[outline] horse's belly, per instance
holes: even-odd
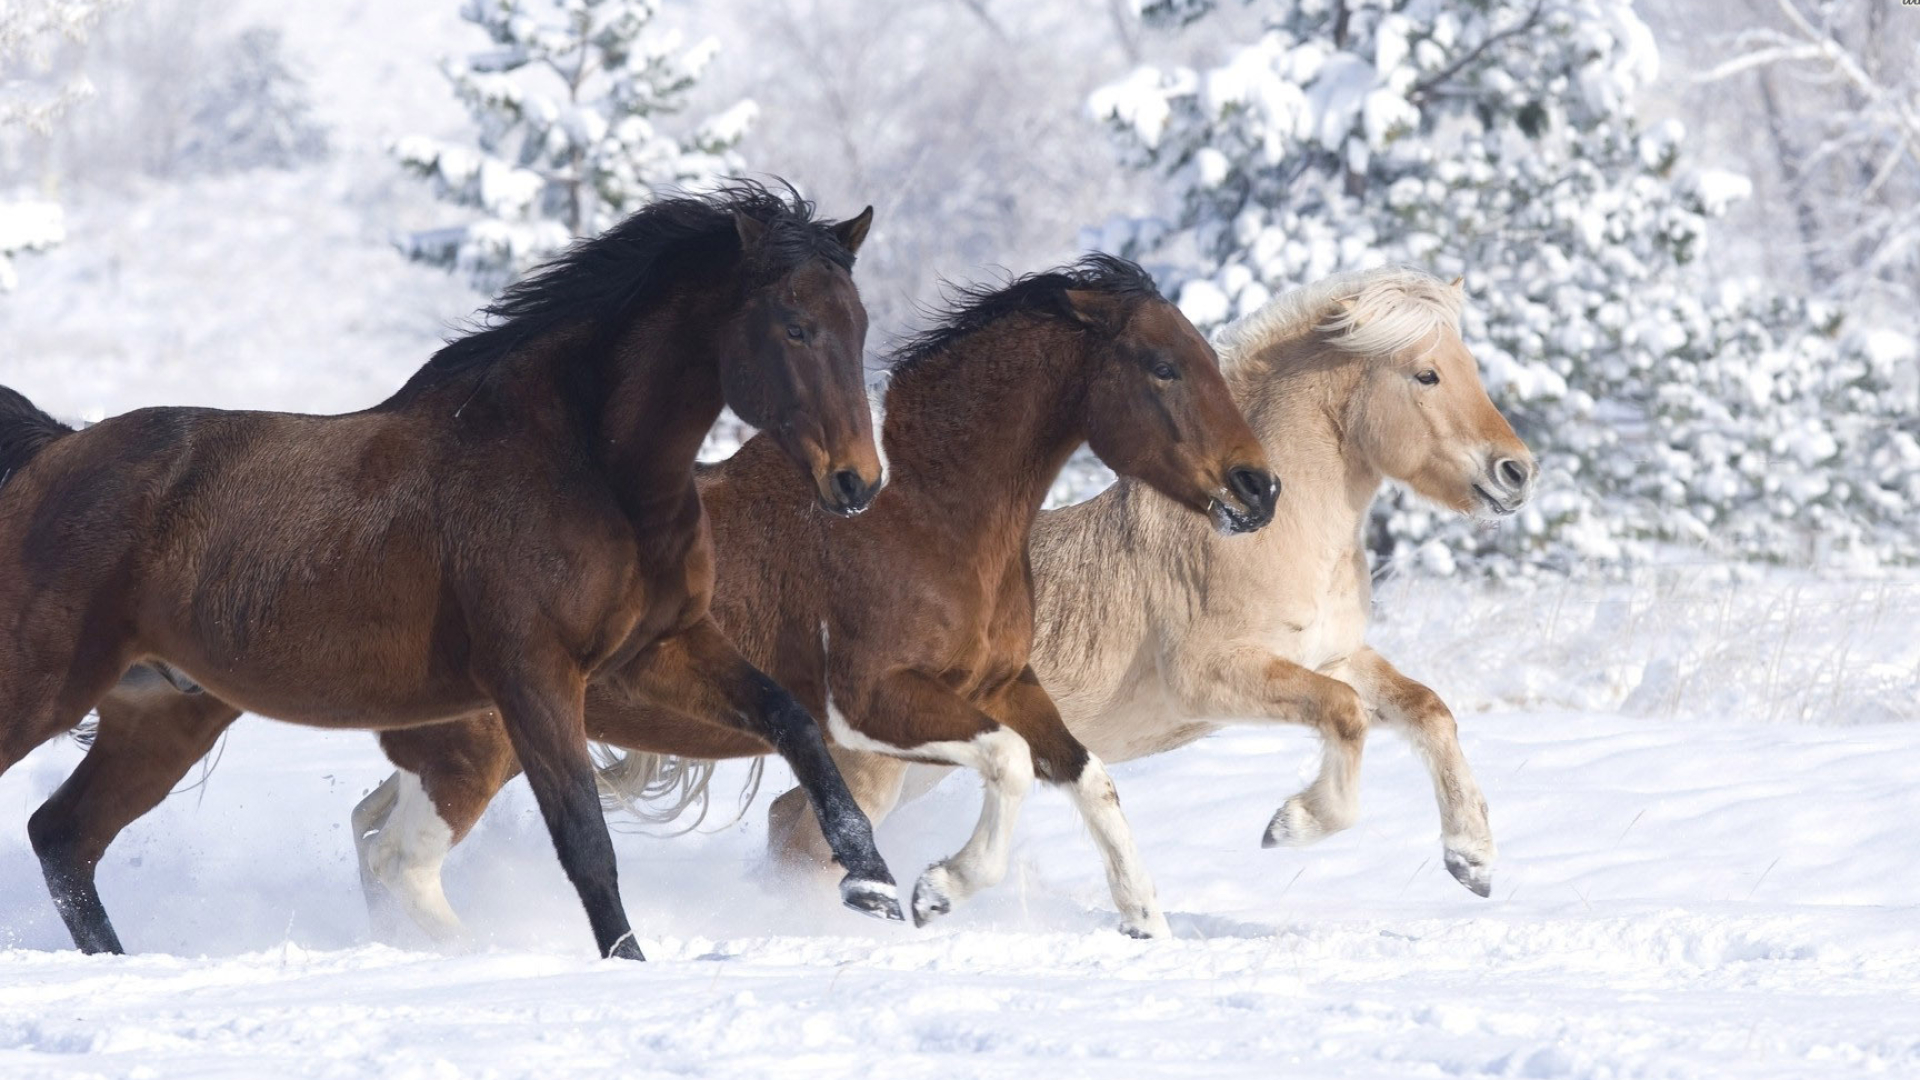
[[[1129,691],[1095,708],[1078,709],[1062,701],[1062,716],[1073,735],[1105,762],[1122,762],[1163,752],[1194,742],[1220,728],[1220,723],[1182,716],[1175,702],[1159,691],[1157,680],[1136,680]]]

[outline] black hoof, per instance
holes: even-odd
[[[890,921],[905,921],[897,894],[897,890],[893,883],[849,878],[843,879],[840,887],[844,905],[850,909],[869,916]]]
[[[644,961],[645,957],[631,933],[629,933],[618,940],[606,954],[607,958],[637,961]]]

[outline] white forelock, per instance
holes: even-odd
[[[1345,352],[1381,358],[1416,345],[1442,329],[1457,332],[1462,299],[1461,290],[1423,271],[1401,266],[1344,273],[1278,295],[1257,310],[1219,329],[1213,337],[1223,370],[1231,370],[1271,345],[1316,331],[1326,334],[1329,344]]]

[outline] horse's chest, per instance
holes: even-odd
[[[637,558],[630,553],[622,573],[612,569],[617,563],[609,559],[608,586],[599,594],[604,603],[595,606],[590,595],[581,596],[582,629],[588,643],[585,658],[591,666],[619,662],[663,636],[681,631],[707,614],[714,582],[714,560],[711,542],[698,523],[656,536],[638,546]]]
[[[1018,580],[997,582],[1000,587],[988,589],[961,588],[953,590],[927,608],[941,614],[922,640],[926,666],[938,671],[943,682],[957,693],[970,698],[993,694],[1020,674],[1029,662],[1033,636],[1033,613],[1031,593],[1022,574]]]
[[[1313,670],[1339,664],[1364,645],[1366,626],[1365,602],[1349,589],[1339,587],[1278,607],[1266,628],[1269,647],[1278,656]]]

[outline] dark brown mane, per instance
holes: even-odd
[[[1097,291],[1125,298],[1156,298],[1161,296],[1150,275],[1135,262],[1105,253],[1092,253],[1069,265],[1021,276],[1003,284],[948,285],[944,303],[925,312],[933,324],[909,338],[897,348],[888,369],[896,376],[910,371],[930,356],[946,350],[961,339],[1009,315],[1025,313],[1079,323],[1065,295],[1070,290]]]
[[[784,196],[756,182],[740,180],[712,192],[661,199],[636,212],[597,237],[580,240],[509,287],[483,309],[469,332],[446,343],[394,398],[399,401],[452,375],[490,364],[549,333],[578,325],[595,325],[602,335],[616,334],[638,308],[657,299],[690,268],[738,257],[740,249],[734,214],[749,216],[768,227],[761,259],[745,279],[749,288],[780,277],[811,259],[823,258],[851,272],[855,258],[814,215],[814,205],[789,188]]]

